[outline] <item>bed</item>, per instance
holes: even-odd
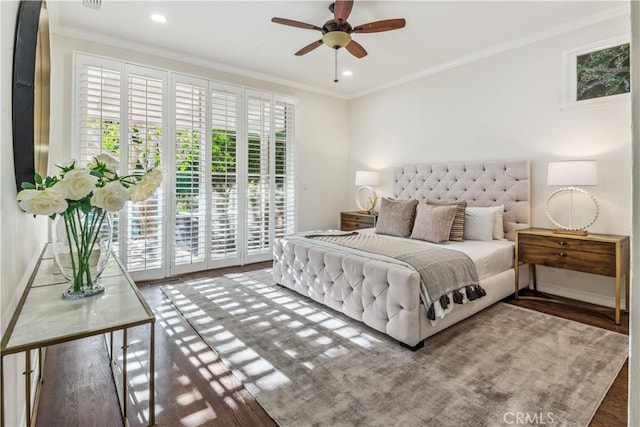
[[[513,246],[516,230],[530,227],[530,165],[528,160],[515,160],[407,165],[393,168],[393,198],[397,200],[465,200],[468,207],[504,206],[503,221],[504,240],[449,242],[445,245],[448,249],[461,250],[469,255],[477,266],[480,283],[487,295],[459,306],[435,321],[427,319],[427,309],[421,301],[421,277],[416,270],[383,257],[343,248],[298,235],[275,239],[273,247],[273,276],[275,282],[362,322],[372,328],[388,335],[411,349],[423,347],[424,339],[460,321],[510,295],[514,292]],[[492,253],[493,247],[498,254],[496,263],[486,266],[488,254]],[[529,278],[522,274],[520,286],[525,286]]]

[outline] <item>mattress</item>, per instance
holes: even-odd
[[[475,264],[478,274],[478,280],[483,280],[513,268],[514,258],[514,242],[505,240],[480,241],[468,240],[461,242],[450,241],[443,244],[436,244],[424,241],[412,239],[412,242],[418,242],[427,246],[433,246],[460,251],[466,254]],[[405,263],[382,255],[369,253],[316,240],[308,239],[313,244],[331,249],[336,251],[354,255],[358,255],[370,258],[406,266],[412,268]],[[374,234],[375,228],[357,230],[361,233]],[[406,240],[405,238],[386,235],[383,237],[393,239]],[[305,238],[302,236],[315,233],[314,232],[300,233],[296,238]]]

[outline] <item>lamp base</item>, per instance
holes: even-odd
[[[569,230],[560,228],[552,230],[554,234],[557,234],[571,235],[578,236],[587,236],[589,231],[585,230]]]

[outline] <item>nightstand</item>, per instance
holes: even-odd
[[[533,290],[537,293],[536,272],[536,265],[540,265],[615,277],[615,324],[620,325],[620,314],[621,284],[623,275],[625,282],[625,310],[629,311],[629,288],[630,284],[629,269],[630,264],[629,255],[629,237],[616,235],[592,234],[585,236],[567,235],[559,234],[547,229],[533,228],[517,231],[515,241],[515,298],[532,299],[538,299],[555,302],[562,302],[551,298],[541,298],[537,296],[519,296],[519,263],[529,264],[533,285]]]
[[[377,214],[370,214],[367,212],[353,211],[348,212],[341,212],[340,215],[341,219],[340,226],[341,231],[351,231],[359,229],[367,228],[371,228],[375,227],[376,222],[377,218]]]

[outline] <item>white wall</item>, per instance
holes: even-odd
[[[14,33],[18,8],[18,1],[1,1],[0,6],[0,181],[0,257],[2,264],[0,271],[0,331],[4,334],[37,259],[47,238],[46,218],[35,218],[22,212],[18,207],[16,200],[16,190],[13,164],[11,95]],[[4,357],[5,381],[5,421],[8,426],[21,425],[24,421],[24,378],[21,374],[24,370],[24,359],[22,355]]]
[[[347,190],[344,184],[347,180],[348,124],[348,101],[288,87],[235,75],[168,59],[60,35],[52,35],[52,78],[51,99],[54,106],[51,113],[51,125],[52,157],[55,163],[70,157],[72,136],[71,124],[72,118],[72,52],[77,51],[104,56],[207,78],[233,84],[237,84],[291,96],[297,98],[299,103],[297,132],[298,144],[297,161],[298,221],[300,230],[335,228],[339,226],[339,212],[345,208]]]
[[[600,203],[600,219],[589,231],[629,235],[631,226],[630,217],[631,203],[630,192],[631,158],[630,101],[597,107],[561,110],[563,79],[563,52],[629,33],[628,17],[619,17],[590,27],[574,31],[436,74],[351,101],[349,110],[350,120],[349,174],[347,183],[351,183],[356,169],[382,169],[381,186],[387,195],[391,194],[391,167],[408,163],[529,158],[532,162],[532,222],[534,226],[553,228],[543,212],[546,198],[554,188],[546,187],[546,167],[549,160],[588,158],[598,160],[599,185],[590,189]],[[579,299],[610,305],[614,295],[613,280],[605,277],[541,267],[538,277],[541,287]],[[349,186],[348,200],[354,208],[355,186]]]

